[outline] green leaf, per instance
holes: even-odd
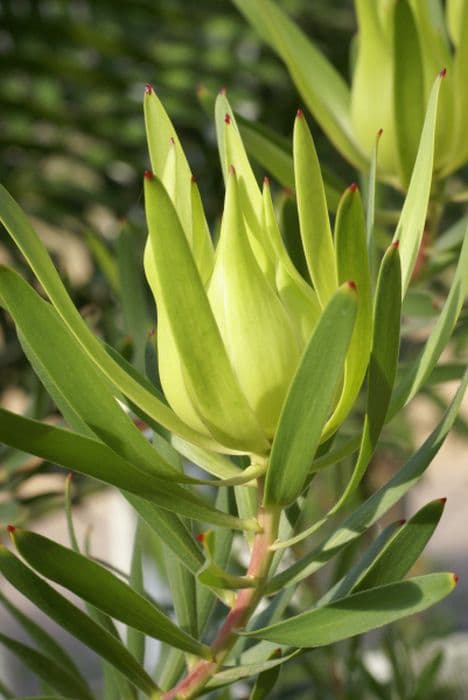
[[[121,300],[126,332],[130,337],[135,349],[132,360],[137,369],[144,372],[145,362],[146,343],[151,326],[143,281],[144,277],[142,266],[137,264],[135,251],[137,240],[136,232],[131,228],[129,224],[125,224],[121,230],[117,242],[118,273],[119,277],[121,292],[120,296]]]
[[[86,684],[82,683],[78,678],[67,669],[59,665],[56,661],[32,648],[6,636],[0,633],[0,643],[16,656],[31,670],[36,674],[51,687],[61,693],[63,693],[79,700],[93,700],[93,696]]]
[[[173,468],[162,460],[115,400],[108,381],[90,360],[64,325],[50,304],[42,300],[36,292],[16,273],[6,268],[0,268],[0,294],[7,309],[53,383],[82,421],[97,435],[117,453],[154,475],[175,476]]]
[[[346,596],[355,591],[357,586],[389,543],[393,541],[395,534],[402,525],[401,521],[391,523],[383,529],[358,561],[348,570],[346,574],[331,587],[317,602],[317,606],[322,606]]]
[[[207,658],[211,657],[209,649],[178,628],[162,611],[104,567],[82,555],[58,544],[40,535],[24,530],[16,529],[12,534],[13,541],[21,555],[36,571],[66,588],[109,615],[152,637],[194,654]]]
[[[173,513],[163,511],[142,498],[132,495],[127,492],[125,497],[151,530],[158,534],[167,546],[171,548],[174,553],[189,571],[196,574],[205,561],[204,556],[195,541],[192,534],[181,519]]]
[[[438,524],[443,512],[446,500],[445,497],[428,503],[415,514],[409,521],[399,528],[395,535],[387,544],[378,555],[353,589],[355,591],[361,591],[378,586],[395,582],[403,578],[415,563],[424,550]]]
[[[259,675],[250,695],[249,700],[264,700],[273,689],[279,677],[281,669],[281,664],[272,668],[263,670]],[[271,656],[272,659],[281,657],[281,652],[277,650]]]
[[[183,423],[169,407],[140,384],[109,357],[99,340],[95,337],[73,304],[44,246],[24,214],[5,189],[0,185],[0,220],[22,253],[65,324],[92,360],[96,364],[111,383],[149,415],[166,428],[189,440],[203,444],[203,437]]]
[[[141,526],[138,520],[135,531],[130,572],[129,586],[140,595],[144,595],[143,553],[141,539]],[[127,647],[140,664],[144,666],[145,654],[145,635],[140,631],[132,627],[128,627],[127,632]]]
[[[242,664],[235,667],[223,669],[214,675],[207,685],[207,688],[215,688],[230,684],[235,682],[279,667],[287,661],[297,656],[301,652],[295,651],[279,658],[271,659],[258,663]]]
[[[447,299],[436,323],[424,347],[416,361],[407,368],[397,385],[393,394],[388,412],[388,420],[394,417],[399,410],[413,398],[420,388],[424,385],[434,368],[451,335],[461,311],[468,288],[468,235],[465,234],[465,239],[462,246],[457,267]]]
[[[367,250],[364,213],[361,198],[356,186],[352,185],[344,193],[338,209],[335,225],[335,242],[339,284],[343,283],[347,280],[353,280],[357,286],[358,294],[358,309],[353,334],[346,359],[344,381],[339,401],[324,430],[324,439],[330,437],[344,420],[353,406],[360,390],[368,365],[371,348],[373,322],[370,271]]]
[[[322,430],[331,408],[342,374],[344,362],[354,325],[357,304],[355,290],[347,284],[337,290],[324,311],[315,329],[291,384],[283,407],[274,441],[265,483],[265,503],[269,505],[285,505],[294,501],[301,492],[319,442]]]
[[[434,158],[435,131],[439,91],[443,74],[439,74],[435,82],[430,97],[418,150],[407,194],[393,240],[399,241],[402,272],[402,296],[404,297],[410,283],[421,242],[424,230],[431,186]]]
[[[15,588],[53,620],[111,664],[133,683],[137,687],[150,696],[158,688],[149,676],[126,649],[115,637],[100,626],[32,571],[4,547],[0,547],[0,571]]]
[[[267,587],[267,592],[272,593],[302,580],[317,571],[346,546],[355,540],[377,521],[415,485],[430,464],[442,445],[455,420],[468,385],[468,370],[463,379],[448,409],[442,419],[420,448],[394,476],[345,520],[343,524],[304,557],[271,579]]]
[[[335,513],[345,504],[360,482],[375,450],[381,431],[384,426],[394,384],[398,362],[400,338],[401,292],[401,271],[397,246],[392,245],[385,254],[378,277],[374,313],[372,346],[368,376],[368,390],[365,420],[359,454],[351,477],[342,496],[330,512]],[[356,322],[355,334],[358,329]]]
[[[115,453],[107,446],[90,438],[13,414],[0,408],[0,440],[13,447],[21,447],[32,453],[71,469],[80,472],[147,500],[161,508],[167,509],[177,514],[182,513],[187,517],[227,527],[258,530],[258,525],[255,520],[245,521],[215,509],[197,495],[177,485],[141,471]]]
[[[341,153],[354,165],[361,169],[366,169],[366,160],[355,142],[350,121],[350,96],[348,87],[341,76],[323,55],[277,5],[269,0],[258,0],[254,2],[247,0],[233,0],[236,5],[252,24],[264,40],[268,42],[284,61],[292,78],[308,107],[327,135]]]
[[[369,263],[371,275],[371,279],[374,280],[375,257],[376,253],[375,248],[374,232],[375,214],[376,184],[376,176],[378,156],[378,146],[383,132],[380,128],[376,136],[371,156],[369,172],[367,197],[366,208],[366,235]]]
[[[393,7],[393,103],[396,140],[401,171],[401,180],[405,187],[410,182],[413,166],[415,162],[418,144],[424,119],[424,79],[421,52],[415,19],[408,0],[399,0]]]
[[[214,532],[208,531],[203,534],[202,542],[207,554],[207,559],[206,563],[200,570],[197,575],[198,580],[205,585],[215,588],[231,590],[256,587],[258,580],[251,576],[237,576],[224,571],[222,567],[218,565],[214,559],[215,550],[216,536]]]
[[[149,234],[149,245],[145,259],[147,274],[159,307],[167,319],[183,368],[185,382],[189,385],[200,415],[214,437],[222,444],[235,449],[262,454],[268,447],[266,439],[240,388],[231,366],[202,283],[173,205],[161,182],[157,178],[145,179],[145,197]]]
[[[243,633],[249,636],[296,647],[307,648],[328,645],[380,627],[424,610],[438,602],[449,594],[456,585],[456,578],[451,573],[438,573],[414,578],[409,580],[378,587],[346,597],[322,607],[313,609],[271,626],[252,632]]]
[[[0,592],[0,601],[42,651],[47,656],[54,660],[56,664],[64,669],[77,678],[83,687],[87,685],[76,665],[69,655],[62,646],[57,643],[53,637],[15,606]]]
[[[322,306],[325,306],[337,287],[336,263],[324,186],[319,163],[312,137],[303,113],[299,112],[295,121],[293,147],[296,193],[301,235],[308,267],[314,286]]]

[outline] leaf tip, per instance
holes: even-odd
[[[397,521],[397,525],[401,527],[406,524],[407,520],[405,519],[401,519]]]
[[[445,77],[447,72],[447,68],[444,68],[440,71],[439,76],[441,79]]]
[[[304,115],[304,113],[302,109],[300,108],[298,108],[296,113],[296,117],[299,119],[303,117]]]
[[[206,536],[206,533],[205,532],[201,532],[195,536],[196,541],[202,544],[205,540]]]
[[[227,94],[227,91],[226,86],[222,86],[219,91],[219,95],[224,96],[228,95]]]
[[[153,86],[149,83],[148,82],[145,86],[145,87],[144,91],[146,95],[151,95],[153,92]]]
[[[224,121],[228,126],[231,122],[231,117],[229,113],[226,113],[224,119]]]
[[[357,191],[358,189],[358,184],[353,182],[348,188],[349,192],[353,193]]]
[[[381,139],[380,138],[382,135],[384,130],[382,129],[384,128],[379,128],[377,132],[377,139]]]
[[[154,176],[153,171],[148,169],[144,171],[144,178],[147,180],[152,180]]]
[[[234,166],[234,165],[231,164],[228,169],[230,175],[236,176],[236,170]]]
[[[263,183],[265,187],[269,187],[270,185],[270,180],[268,176],[266,174],[263,179]]]
[[[456,574],[451,575],[453,576],[454,585],[456,586],[457,585],[459,580],[459,576]]]
[[[439,500],[439,502],[443,505],[445,505],[447,501],[447,497],[441,497]]]
[[[196,184],[197,181],[195,175],[192,174],[191,177],[191,185]]]
[[[7,530],[10,535],[14,534],[16,530],[16,527],[10,524],[7,525]]]
[[[349,280],[347,283],[348,288],[354,291],[355,292],[357,292],[357,288],[356,284],[354,280]]]
[[[169,143],[173,146],[175,146],[175,140],[173,136],[171,136],[169,140]]]

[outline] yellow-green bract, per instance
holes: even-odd
[[[148,87],[145,98],[145,113],[152,169],[145,176],[145,198],[149,234],[145,254],[145,271],[157,303],[158,313],[157,342],[161,383],[171,407],[185,423],[211,443],[213,450],[268,456],[286,395],[307,344],[323,310],[338,291],[338,271],[320,168],[311,136],[302,113],[297,115],[295,160],[301,233],[314,288],[299,274],[288,255],[279,230],[267,179],[261,191],[249,164],[230,105],[224,95],[219,95],[216,106],[216,118],[221,162],[226,184],[226,193],[218,243],[214,252],[197,187],[174,129],[156,95]],[[360,197],[353,187],[353,196]]]

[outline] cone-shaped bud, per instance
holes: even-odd
[[[297,335],[286,310],[274,289],[270,285],[258,265],[249,242],[240,205],[239,187],[235,170],[231,168],[228,176],[225,207],[213,274],[209,285],[208,296],[230,360],[243,392],[266,434],[272,438],[286,392],[300,356],[300,345]]]

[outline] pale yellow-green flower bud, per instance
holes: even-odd
[[[149,235],[145,253],[145,272],[155,297],[158,313],[157,343],[160,381],[168,403],[180,419],[199,436],[199,443],[221,452],[247,453],[262,457],[268,454],[287,393],[305,347],[323,310],[316,293],[295,268],[286,250],[278,225],[267,180],[261,193],[253,173],[229,104],[223,95],[217,103],[218,131],[226,191],[220,234],[214,255],[200,196],[179,142],[165,112],[153,92],[148,92],[145,103],[152,163],[160,169],[157,173],[148,172],[145,178],[145,196]],[[334,253],[332,253],[330,274],[336,276]],[[164,139],[158,152],[158,125]],[[306,177],[321,177],[316,170]],[[187,188],[187,180],[191,180],[191,192]]]
[[[228,176],[224,213],[213,274],[209,284],[208,296],[230,360],[244,394],[267,435],[272,438],[286,392],[299,359],[300,345],[296,330],[275,290],[263,274],[256,260],[249,242],[239,201],[238,183],[235,172],[232,167]]]

